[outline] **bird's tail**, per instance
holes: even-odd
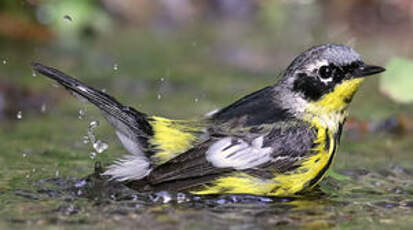
[[[75,79],[56,69],[37,63],[32,63],[34,70],[54,80],[63,86],[73,94],[87,100],[99,108],[108,122],[115,128],[117,135],[124,146],[131,154],[126,156],[110,166],[104,174],[121,181],[126,180],[134,180],[144,178],[151,170],[151,164],[150,155],[152,154],[149,148],[149,141],[154,134],[153,129],[147,115],[138,111],[131,107],[120,104],[116,99],[100,90],[95,89]]]

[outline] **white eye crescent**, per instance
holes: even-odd
[[[322,83],[327,83],[332,81],[333,80],[333,76],[334,70],[331,66],[327,65],[326,65],[319,67],[318,73],[320,81],[324,82]]]

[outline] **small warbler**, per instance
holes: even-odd
[[[93,88],[53,68],[36,63],[32,64],[36,71],[58,82],[70,91],[96,105],[115,130],[117,137],[129,153],[109,166],[103,174],[115,180],[120,181],[140,192],[154,192],[162,190],[189,192],[195,194],[246,194],[276,196],[284,196],[291,195],[311,189],[322,180],[333,161],[347,114],[346,110],[358,88],[366,76],[383,72],[385,68],[365,64],[358,53],[346,45],[327,44],[311,48],[296,57],[284,72],[277,83],[259,90],[208,116],[197,120],[173,120],[161,117],[148,115],[121,104],[111,96]]]

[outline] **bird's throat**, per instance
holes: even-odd
[[[305,111],[306,111],[304,119],[317,126],[321,126],[328,127],[329,129],[335,131],[339,123],[342,123],[347,115],[346,109],[351,101],[354,95],[357,91],[360,85],[364,79],[360,78],[356,78],[354,79],[347,80],[336,86],[333,91],[325,95],[317,101],[308,103],[306,106]]]
[[[348,105],[351,101],[354,95],[357,91],[360,85],[364,79],[362,78],[354,78],[356,79],[346,80],[335,87],[334,90],[324,96],[318,100],[309,104],[308,111],[316,110],[318,112],[317,110],[323,110],[323,112],[335,112],[344,110]]]

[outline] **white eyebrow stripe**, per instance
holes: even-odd
[[[308,72],[313,72],[313,71],[318,69],[322,66],[327,65],[329,64],[327,60],[321,60],[314,62],[306,65],[305,68]]]
[[[314,71],[319,69],[320,67],[329,65],[328,61],[326,60],[319,60],[319,61],[309,64],[306,67],[306,71],[309,73],[315,72]],[[320,77],[317,77],[318,79],[326,85],[330,82],[334,81],[332,75],[330,78],[324,79]]]

